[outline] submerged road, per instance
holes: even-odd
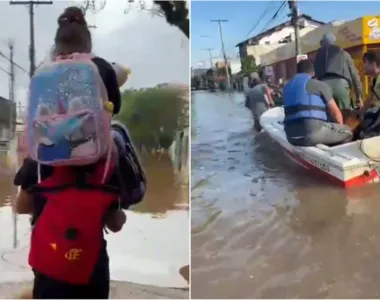
[[[334,187],[330,183],[314,177],[284,155],[279,147],[264,133],[253,133],[251,115],[243,106],[243,94],[226,94],[195,92],[192,96],[192,233],[192,298],[380,298],[380,283],[378,258],[380,254],[380,187],[376,186],[347,191]]]

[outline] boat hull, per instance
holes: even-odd
[[[354,142],[333,147],[329,147],[325,145],[318,145],[315,147],[299,147],[291,145],[287,140],[282,123],[284,116],[283,107],[275,107],[265,112],[260,119],[260,124],[268,135],[281,146],[285,153],[289,158],[314,174],[320,177],[322,176],[337,185],[347,188],[365,185],[367,184],[376,183],[380,181],[379,173],[380,169],[380,164],[370,158],[362,151],[360,142]],[[363,142],[371,151],[380,147],[380,137],[374,137]],[[380,158],[380,151],[378,157]]]

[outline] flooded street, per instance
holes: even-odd
[[[121,232],[114,234],[107,234],[105,237],[107,241],[110,260],[111,280],[121,282],[128,282],[159,287],[187,289],[188,285],[186,281],[188,271],[183,274],[189,264],[189,240],[188,185],[181,183],[178,179],[178,175],[173,169],[172,163],[168,155],[162,154],[155,157],[142,157],[148,182],[148,190],[144,200],[138,205],[127,211],[127,223]],[[29,216],[23,215],[18,217],[17,232],[18,247],[13,249],[13,222],[10,201],[16,195],[17,191],[13,184],[14,171],[9,168],[0,173],[0,228],[9,228],[9,230],[0,230],[0,299],[2,295],[2,283],[24,282],[32,279],[32,275],[27,263],[30,231]],[[10,159],[3,159],[4,164],[14,161],[12,154]],[[185,294],[180,297],[187,297]]]
[[[283,154],[280,148],[264,134],[253,133],[251,115],[244,107],[242,94],[231,95],[201,92],[192,94],[192,244],[192,298],[380,298],[380,287],[378,259],[380,252],[380,187],[372,186],[347,192],[335,187],[324,181],[313,177]]]

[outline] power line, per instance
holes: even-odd
[[[221,23],[225,23],[229,21],[227,20],[218,19],[216,20],[211,20],[209,21],[218,23],[219,27],[220,38],[221,40],[221,45],[224,59],[226,74],[227,84],[227,88],[229,91],[230,87],[230,77],[228,65],[228,59],[225,51],[225,47],[223,37],[222,28]]]
[[[262,31],[265,31],[270,24],[277,18],[280,12],[284,9],[286,5],[286,1],[283,1],[282,3],[275,13],[272,17],[272,18],[268,20],[268,21],[263,28]]]
[[[246,35],[247,39],[248,37],[251,33],[252,32],[255,30],[262,20],[269,11],[270,8],[274,1],[272,0],[268,5],[262,14],[258,19],[257,21],[251,28]]]
[[[212,54],[211,50],[212,52],[213,48],[205,48],[207,49],[203,49],[201,50],[208,51],[209,53],[210,67],[212,70],[213,68]]]
[[[36,68],[35,61],[35,38],[34,17],[34,9],[35,5],[50,5],[54,2],[50,1],[42,1],[44,0],[36,1],[17,1],[11,0],[10,3],[12,5],[28,5],[29,11],[30,42],[29,55],[30,63],[30,67],[29,74],[31,78]]]
[[[11,75],[10,72],[1,67],[0,66],[0,70],[7,74],[7,75]]]
[[[18,64],[13,61],[14,62],[12,62],[14,66],[15,66],[22,71],[28,74],[28,71],[22,67]],[[3,52],[0,51],[0,57],[2,57],[8,61],[9,62],[11,62],[10,58],[6,56]]]

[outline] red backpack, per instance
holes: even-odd
[[[34,270],[54,279],[74,284],[87,284],[92,274],[100,254],[103,241],[103,234],[104,218],[112,202],[118,199],[120,192],[119,188],[101,185],[107,163],[102,161],[97,164],[88,177],[80,181],[74,168],[69,166],[55,167],[52,176],[38,184],[33,190],[46,199],[46,204],[32,231],[31,242],[31,247],[29,255],[29,264]],[[108,179],[116,166],[112,165],[107,171]]]

